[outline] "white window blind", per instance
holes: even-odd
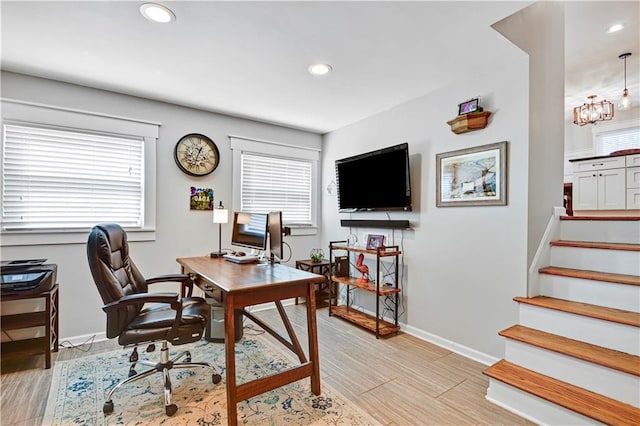
[[[99,222],[116,222],[126,227],[142,227],[144,223],[144,143],[143,138],[117,136],[33,126],[5,124],[3,128],[2,189],[2,230],[49,229],[53,230],[87,228]]]
[[[271,211],[282,211],[283,222],[289,224],[310,225],[312,221],[311,212],[311,185],[312,165],[311,161],[263,155],[252,153],[243,152],[241,158],[241,211],[252,213],[267,213]]]
[[[636,127],[600,133],[596,135],[596,155],[607,155],[615,151],[636,148],[640,148],[640,127]]]

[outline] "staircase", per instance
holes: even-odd
[[[594,424],[627,425],[640,425],[640,217],[565,217],[560,219],[558,239],[550,242],[550,265],[538,270],[540,294],[532,297],[518,297],[514,299],[519,305],[519,323],[499,332],[505,339],[505,358],[483,372],[490,378],[487,399],[539,424],[560,425]]]

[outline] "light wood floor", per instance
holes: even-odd
[[[507,424],[532,424],[487,401],[485,397],[488,380],[482,373],[486,366],[403,333],[377,340],[374,335],[336,317],[329,317],[327,307],[317,312],[322,383],[330,385],[383,424],[394,426],[416,425]],[[3,361],[1,366],[0,387],[0,422],[3,426],[14,425],[39,425],[43,417],[53,369],[45,370],[42,355],[28,359]],[[94,343],[89,353],[76,349],[61,349],[53,360],[67,360],[119,348],[116,341]],[[305,306],[288,306],[286,310],[302,344],[306,349],[306,329]],[[279,324],[279,318],[274,309],[255,314],[271,324]],[[254,332],[247,328],[244,335]],[[245,319],[245,325],[253,324]]]

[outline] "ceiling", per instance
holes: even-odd
[[[154,24],[137,13],[141,1],[16,2],[1,0],[2,69],[214,111],[324,134],[461,80],[472,63],[476,73],[482,64],[498,62],[508,47],[485,50],[481,47],[502,37],[489,26],[533,2],[470,2],[448,1],[399,2],[323,1],[317,2],[163,1],[177,16],[175,23]],[[617,102],[623,88],[623,62],[617,55],[626,52],[634,53],[627,61],[627,86],[638,106],[640,70],[640,2],[568,2],[566,9],[566,88],[567,110],[586,101],[588,95],[595,94]],[[322,77],[309,75],[306,68],[316,62],[331,63],[334,72]],[[607,27],[621,21],[627,28],[615,34],[606,34]]]

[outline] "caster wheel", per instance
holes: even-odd
[[[214,384],[215,384],[219,383],[222,379],[222,378],[220,374],[213,374],[212,376],[212,380]]]
[[[136,370],[132,369],[131,369],[128,374],[128,377],[131,377],[137,374]]]
[[[112,401],[108,401],[104,403],[103,408],[103,413],[106,414],[111,414],[114,410],[114,405]]]
[[[170,404],[172,405],[165,406],[165,411],[167,416],[172,416],[177,412],[178,408],[176,404]]]

